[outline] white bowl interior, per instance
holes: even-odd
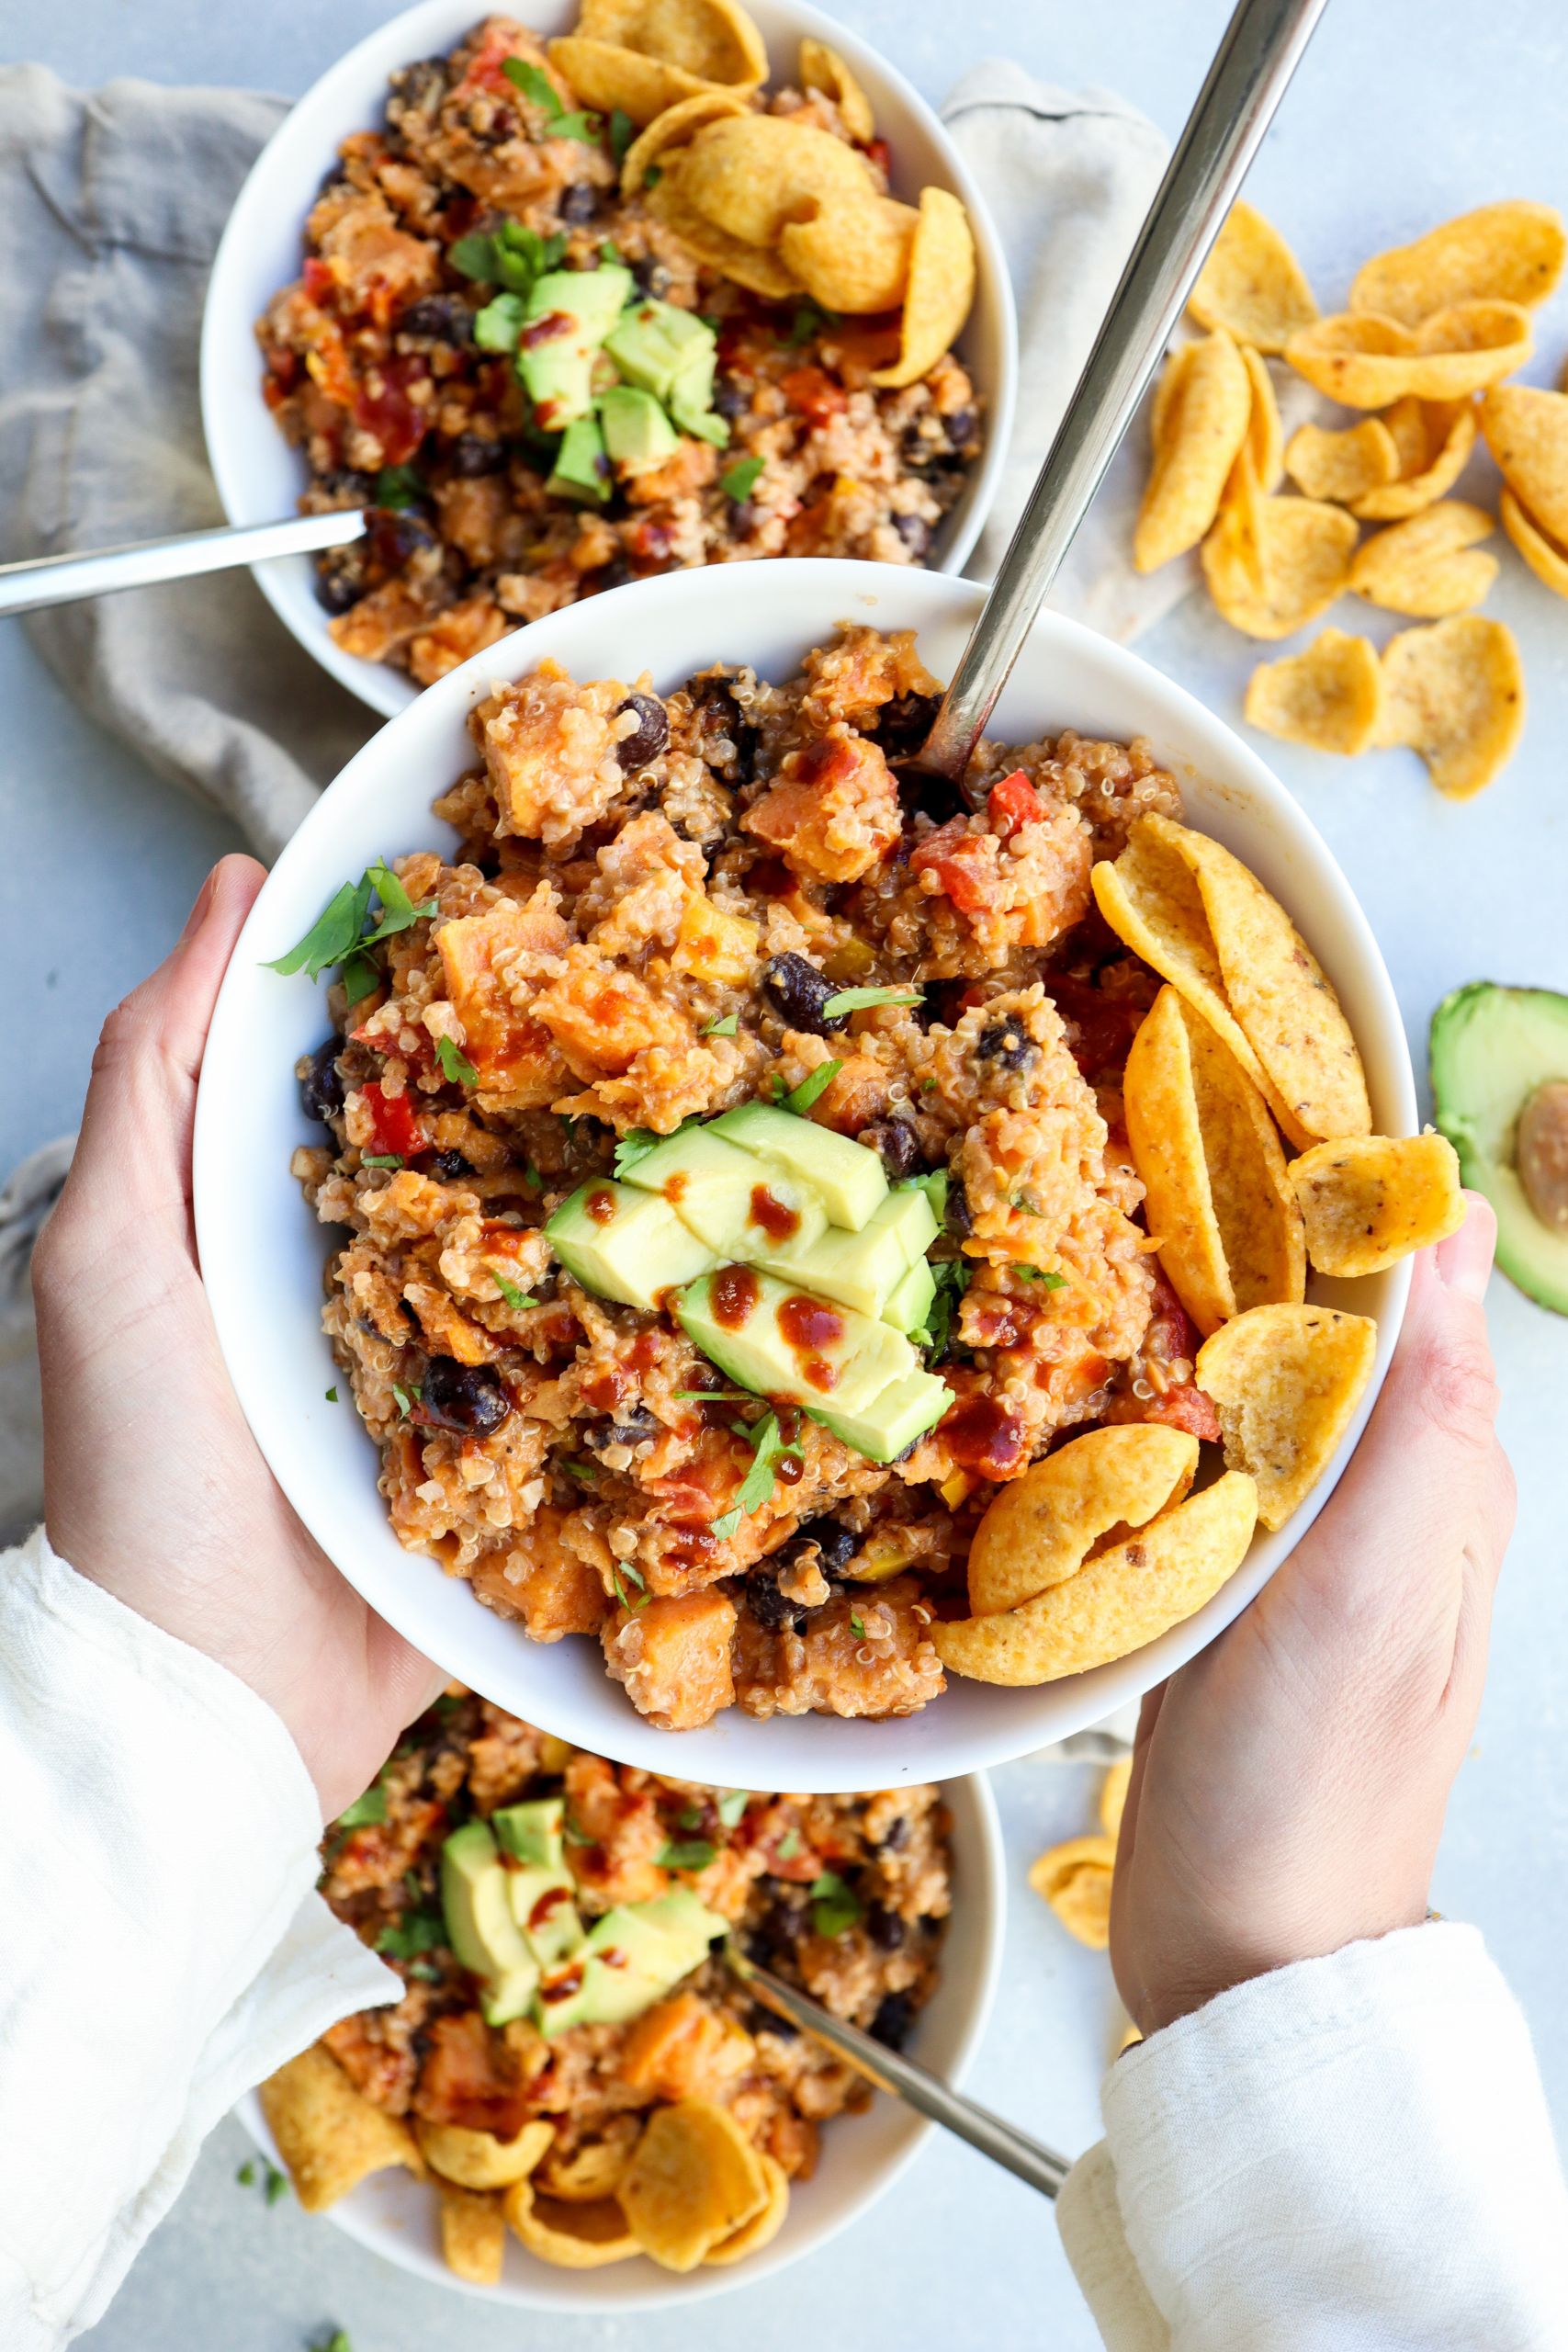
[[[502,2280],[497,2287],[478,2287],[457,2279],[440,2256],[435,2192],[400,2170],[373,2176],[330,2211],[329,2219],[375,2253],[427,2280],[496,2302],[550,2308],[578,2313],[669,2308],[760,2282],[779,2269],[819,2249],[886,2196],[934,2128],[892,2098],[878,2095],[865,2112],[839,2118],[823,2130],[819,2165],[810,2181],[795,2186],[784,2226],[773,2243],[747,2263],[676,2276],[642,2258],[581,2274],[550,2267],[509,2237]],[[952,1821],[953,1907],[942,1941],[940,1983],[920,2016],[909,2055],[954,2087],[960,2086],[984,2038],[1005,1941],[1006,1860],[994,1798],[983,1774],[944,1787]],[[235,2110],[270,2159],[278,2154],[254,2092]]]
[[[350,1404],[324,1401],[335,1372],[319,1321],[325,1235],[305,1208],[288,1166],[293,1145],[310,1138],[291,1073],[327,1027],[319,990],[261,968],[302,935],[333,891],[373,859],[443,841],[428,804],[473,761],[464,716],[497,678],[516,678],[549,654],[580,678],[631,673],[630,648],[666,692],[712,661],[745,661],[779,680],[843,617],[918,630],[921,654],[939,677],[950,674],[984,593],[967,582],[863,563],[805,561],[687,571],[612,592],[520,631],[432,688],[353,759],[286,847],[243,933],[220,999],[203,1069],[196,1130],[196,1217],[203,1272],[235,1390],[274,1474],[326,1552],[379,1612],[450,1671],[502,1706],[588,1748],[716,1784],[833,1792],[945,1778],[1027,1752],[1096,1721],[1164,1678],[1237,1614],[1313,1521],[1352,1450],[1386,1369],[1408,1293],[1408,1265],[1357,1283],[1314,1283],[1313,1295],[1376,1317],[1380,1340],[1372,1383],[1330,1471],[1283,1532],[1259,1535],[1244,1565],[1203,1611],[1141,1651],[1090,1672],[1034,1690],[1001,1690],[952,1677],[944,1696],[911,1719],[874,1723],[816,1716],[756,1723],[734,1708],[700,1731],[667,1735],[637,1716],[590,1641],[535,1645],[394,1539],[377,1487],[377,1454]],[[1284,901],[1338,990],[1363,1052],[1379,1132],[1407,1135],[1416,1124],[1414,1085],[1403,1028],[1385,967],[1348,884],[1303,813],[1252,752],[1194,699],[1127,651],[1048,613],[1036,625],[992,721],[1000,740],[1020,742],[1068,725],[1091,735],[1147,736],[1181,783],[1190,820],[1233,848]]]
[[[286,444],[261,396],[262,368],[253,327],[274,293],[299,275],[305,219],[343,138],[379,121],[389,74],[399,66],[450,49],[485,13],[479,0],[422,0],[357,44],[299,101],[261,153],[241,190],[214,261],[204,318],[201,352],[201,408],[209,457],[227,517],[233,525],[264,522],[293,514],[306,477],[301,457]],[[897,72],[849,28],[801,0],[747,0],[768,45],[776,81],[788,79],[801,36],[823,39],[841,51],[864,86],[893,153],[895,193],[912,198],[926,184],[943,186],[962,197],[975,228],[978,258],[976,301],[957,347],[987,406],[987,443],[962,497],[943,526],[939,569],[956,573],[970,554],[994,495],[1011,431],[1016,372],[1014,309],[1005,258],[979,190],[934,113]],[[276,613],[300,643],[353,693],[387,716],[403,709],[420,691],[402,672],[346,654],[334,644],[315,592],[313,560],[291,556],[254,567],[256,580]],[[579,0],[530,0],[516,12],[542,35],[556,36],[576,24]]]

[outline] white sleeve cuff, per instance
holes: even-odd
[[[238,2095],[352,2009],[398,1998],[401,1984],[333,1918],[314,1890],[321,1822],[314,1787],[281,1719],[234,1675],[132,1612],[57,1558],[41,1531],[0,1561],[0,1784],[6,1792],[6,1835],[0,1876],[8,1926],[0,1941],[0,2102],[8,2146],[29,2150],[28,2162],[0,2166],[0,2339],[22,2352],[52,2345],[100,2315],[136,2252],[182,2187],[205,2133]]]

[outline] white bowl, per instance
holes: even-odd
[[[201,412],[209,457],[227,518],[237,526],[291,515],[307,479],[302,457],[287,444],[262,397],[262,364],[253,328],[275,293],[299,276],[305,220],[343,138],[379,122],[392,70],[448,50],[486,14],[479,0],[422,0],[355,45],[298,101],[256,160],[240,192],[216,254],[205,309],[201,350]],[[802,0],[747,0],[769,48],[775,83],[789,79],[801,37],[816,37],[839,49],[863,84],[892,152],[894,193],[911,198],[928,183],[946,187],[962,198],[974,228],[978,265],[975,307],[956,347],[986,403],[986,443],[962,497],[944,522],[939,544],[942,571],[961,571],[990,507],[1010,436],[1016,386],[1016,322],[1005,256],[978,187],[938,117],[899,73],[849,28]],[[253,567],[257,582],[285,626],[330,673],[374,709],[395,716],[421,691],[403,672],[347,654],[333,642],[316,593],[314,560],[297,556]],[[513,14],[547,38],[567,32],[577,21],[580,0],[521,0]]]
[[[936,2128],[891,2097],[879,2094],[865,2112],[843,2115],[823,2127],[819,2165],[811,2180],[795,2187],[786,2221],[773,2242],[747,2262],[677,2276],[643,2258],[581,2274],[545,2265],[509,2236],[502,2280],[492,2288],[459,2280],[440,2256],[435,2189],[399,2170],[372,2176],[326,2215],[355,2241],[419,2278],[498,2303],[550,2308],[576,2313],[664,2309],[751,2285],[820,2248],[887,2194]],[[978,1773],[942,1789],[951,1814],[953,1906],[942,1944],[940,1983],[919,2018],[908,2054],[953,2087],[961,2087],[987,2027],[1002,1956],[1006,1917],[1006,1859],[995,1801],[986,1776]],[[235,2111],[270,2160],[279,2156],[254,2093],[241,2099]]]
[[[1142,1650],[1089,1672],[1033,1690],[1004,1690],[952,1677],[946,1693],[912,1718],[876,1723],[813,1716],[758,1723],[733,1708],[701,1731],[665,1734],[637,1716],[590,1641],[538,1645],[478,1603],[468,1586],[399,1546],[377,1488],[377,1453],[350,1405],[323,1401],[335,1372],[319,1321],[325,1240],[288,1171],[290,1148],[311,1135],[298,1102],[292,1067],[328,1026],[319,989],[261,968],[299,939],[334,889],[377,857],[451,841],[428,807],[474,760],[465,716],[498,679],[515,679],[551,655],[581,680],[647,670],[666,692],[713,661],[747,662],[779,681],[843,618],[918,630],[920,654],[940,678],[950,675],[985,593],[972,583],[900,568],[807,560],[682,572],[611,592],[520,630],[430,689],[353,759],[285,848],[247,922],[221,990],[203,1069],[195,1134],[195,1210],[202,1268],[231,1378],[256,1439],[287,1495],[330,1556],[380,1613],[459,1679],[523,1718],[617,1759],[720,1785],[834,1792],[947,1778],[1025,1753],[1095,1722],[1166,1677],[1236,1615],[1298,1541],[1333,1489],[1382,1380],[1404,1308],[1409,1266],[1354,1283],[1313,1283],[1312,1295],[1376,1316],[1380,1339],[1371,1383],[1331,1469],[1281,1532],[1260,1533],[1242,1567],[1202,1611]],[[991,723],[998,740],[1021,743],[1068,725],[1089,735],[1145,736],[1181,785],[1190,820],[1230,846],[1281,898],[1337,989],[1363,1053],[1378,1131],[1403,1136],[1416,1126],[1413,1077],[1398,1008],[1375,942],[1344,877],[1309,820],[1253,751],[1192,697],[1128,651],[1050,612],[1038,619]]]

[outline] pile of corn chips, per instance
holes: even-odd
[[[1282,739],[1345,755],[1393,744],[1416,749],[1445,796],[1469,798],[1495,778],[1517,745],[1526,697],[1517,644],[1506,626],[1475,614],[1499,572],[1497,559],[1480,546],[1496,527],[1487,509],[1448,495],[1481,438],[1502,471],[1500,514],[1506,534],[1543,584],[1568,597],[1568,393],[1505,384],[1533,353],[1532,312],[1556,288],[1568,249],[1562,216],[1549,205],[1521,200],[1485,206],[1368,262],[1353,279],[1346,311],[1323,318],[1298,261],[1274,228],[1247,203],[1235,204],[1195,286],[1189,311],[1207,336],[1172,351],[1153,401],[1153,463],[1134,536],[1134,565],[1145,571],[1199,547],[1205,581],[1222,616],[1254,639],[1283,639],[1319,617],[1346,592],[1426,626],[1401,631],[1379,652],[1368,639],[1327,628],[1303,651],[1256,669],[1246,695],[1247,721]],[[1268,356],[1280,358],[1320,391],[1362,416],[1336,429],[1306,424],[1285,445]]]
[[[1094,899],[1108,925],[1167,983],[1139,1026],[1125,1066],[1123,1098],[1129,1146],[1144,1187],[1151,1248],[1202,1339],[1195,1375],[1219,1418],[1226,1471],[1199,1487],[1200,1440],[1158,1421],[1106,1426],[1072,1438],[998,1493],[977,1526],[967,1564],[969,1617],[931,1626],[931,1638],[948,1668],[990,1683],[1031,1686],[1100,1666],[1143,1646],[1202,1607],[1243,1562],[1257,1527],[1281,1528],[1325,1472],[1346,1434],[1374,1365],[1377,1327],[1370,1317],[1306,1301],[1307,1269],[1347,1280],[1372,1274],[1456,1230],[1465,1215],[1456,1156],[1443,1136],[1377,1137],[1357,1043],[1329,980],[1286,913],[1248,868],[1213,839],[1154,814],[1134,821],[1122,854],[1092,868]]]
[[[919,381],[953,345],[971,308],[976,284],[976,248],[964,206],[946,189],[926,187],[916,208],[886,196],[864,153],[876,139],[868,96],[839,51],[810,37],[799,44],[799,88],[830,99],[850,143],[802,115],[759,112],[753,101],[771,71],[761,32],[738,0],[584,0],[578,28],[548,42],[550,59],[591,107],[625,115],[641,130],[625,155],[621,183],[715,271],[772,301],[804,296],[840,316],[901,313],[898,356],[871,380],[894,389]]]
[[[508,2226],[531,2254],[555,2267],[590,2269],[643,2255],[676,2272],[738,2262],[768,2244],[783,2225],[789,2205],[788,2177],[772,2156],[755,2147],[727,2108],[695,2098],[671,2103],[561,2162],[551,2157],[557,2130],[549,2120],[530,2120],[510,2142],[480,2129],[406,2121],[389,2115],[357,2088],[325,2047],[318,2043],[281,2068],[260,2087],[263,2111],[303,2209],[313,2211],[331,2206],[370,2174],[397,2165],[433,2180],[438,2191],[443,2256],[455,2274],[476,2284],[495,2284],[502,2276]]]

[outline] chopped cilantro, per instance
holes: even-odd
[[[1044,1271],[1029,1264],[1015,1264],[1012,1270],[1019,1278],[1028,1282],[1040,1283],[1048,1290],[1055,1290],[1065,1286],[1066,1277],[1059,1272]]]
[[[655,1148],[661,1139],[650,1130],[634,1127],[619,1139],[615,1149],[613,1167],[615,1177],[623,1177]]]
[[[739,1015],[735,1011],[722,1017],[716,1017],[706,1024],[701,1032],[703,1035],[724,1036],[735,1035],[738,1032]]]
[[[864,987],[839,990],[825,1001],[820,1008],[822,1018],[831,1020],[859,1010],[886,1005],[914,1005],[923,1001],[923,990],[898,987]]]
[[[450,1036],[443,1035],[436,1040],[436,1057],[445,1077],[451,1081],[467,1085],[476,1085],[479,1074]]]
[[[489,234],[475,232],[459,237],[448,250],[447,258],[454,270],[472,280],[482,282],[495,282],[498,277],[498,250],[496,239]]]
[[[423,1983],[434,1984],[442,1982],[443,1973],[439,1965],[423,1959],[416,1959],[407,1963],[407,1974]]]
[[[336,1826],[342,1830],[385,1823],[387,1815],[387,1797],[384,1786],[378,1781],[349,1805],[337,1818]]]
[[[777,1107],[797,1115],[805,1115],[832,1082],[843,1066],[840,1059],[830,1059],[819,1065],[795,1089],[778,1094]]]
[[[363,877],[358,884],[344,883],[333,896],[303,938],[288,954],[266,962],[265,967],[288,977],[303,969],[312,982],[326,969],[343,961],[354,949],[360,936],[370,898],[369,877]]]
[[[374,1950],[389,1957],[407,1960],[446,1944],[445,1922],[439,1914],[422,1910],[407,1913],[400,1920],[384,1927],[375,1940]]]
[[[863,1622],[858,1613],[852,1612],[849,1623],[852,1632],[856,1639],[863,1641],[866,1637],[866,1631]]]
[[[747,500],[763,470],[764,461],[760,456],[752,456],[737,461],[721,475],[719,487],[734,502],[739,503]]]
[[[339,1393],[335,1384],[325,1390],[325,1401],[335,1403],[339,1401]]]
[[[416,1907],[422,1903],[423,1893],[423,1886],[417,1872],[412,1868],[404,1871],[403,1883],[405,1891]]]
[[[353,952],[340,968],[340,980],[344,989],[346,1008],[351,1009],[380,986],[381,976],[375,964],[367,956]]]
[[[607,135],[612,153],[617,163],[623,160],[636,135],[637,127],[629,114],[620,107],[615,107],[610,112],[607,127]],[[610,257],[618,261],[619,255],[612,251]]]
[[[339,2327],[321,2338],[319,2343],[307,2347],[307,2352],[354,2352],[347,2332]]]
[[[589,144],[599,140],[603,120],[597,114],[568,111],[551,83],[538,66],[513,56],[502,61],[502,74],[546,113],[549,137],[571,138]]]
[[[373,950],[388,938],[411,927],[414,922],[434,917],[438,909],[434,898],[416,905],[398,877],[383,861],[367,867],[366,877],[381,900],[382,913],[377,929],[358,943],[360,950]]]
[[[643,185],[647,189],[656,187],[662,176],[662,168],[655,164],[646,167],[643,174]]]
[[[503,289],[476,313],[473,322],[473,340],[478,348],[489,351],[510,352],[517,346],[525,317],[525,302],[522,293]]]
[[[657,1858],[658,1865],[667,1869],[683,1871],[700,1871],[705,1869],[715,1859],[716,1849],[711,1841],[703,1839],[667,1843]]]
[[[643,1588],[644,1580],[638,1572],[627,1563],[616,1563],[612,1566],[612,1581],[622,1608],[634,1611],[646,1607],[649,1597]],[[623,1575],[629,1577],[637,1589],[639,1597],[634,1600],[628,1592],[623,1580]]]
[[[721,1822],[725,1827],[731,1829],[739,1826],[750,1802],[750,1792],[743,1790],[725,1791],[717,1799],[716,1807]]]
[[[712,1523],[712,1533],[727,1542],[738,1531],[741,1519],[757,1511],[773,1495],[776,1478],[775,1464],[784,1455],[801,1457],[801,1447],[782,1442],[776,1415],[770,1410],[754,1428],[745,1431],[753,1446],[753,1460],[731,1509]]]
[[[704,1389],[671,1392],[673,1398],[682,1401],[700,1401],[705,1403],[737,1402],[754,1402],[753,1396],[748,1392]]]
[[[256,2177],[255,2164],[254,2160],[248,2160],[238,2168],[235,2177],[236,2182],[243,2187],[249,2187],[253,2185]]]
[[[919,1344],[929,1347],[934,1354],[941,1356],[948,1347],[958,1304],[969,1285],[973,1271],[967,1262],[958,1259],[932,1264],[931,1271],[937,1286],[924,1328],[909,1335]]]
[[[813,1905],[813,1921],[818,1933],[827,1938],[835,1938],[844,1933],[862,1915],[863,1905],[840,1874],[826,1869],[812,1882],[809,1891]]]
[[[395,1153],[383,1154],[361,1154],[361,1163],[362,1167],[400,1169],[404,1164],[402,1156]]]
[[[536,1306],[539,1303],[535,1296],[525,1292],[492,1265],[490,1269],[504,1303],[512,1309],[517,1310]]]
[[[449,1692],[443,1692],[434,1700],[433,1711],[443,1719],[449,1717],[460,1708],[462,1702],[460,1698]]]
[[[265,2197],[266,2205],[270,2208],[289,2193],[289,2182],[286,2174],[268,2161],[265,2165]]]
[[[775,1858],[780,1860],[793,1860],[801,1850],[802,1841],[798,1828],[792,1824],[778,1841],[775,1849]]]
[[[923,1093],[936,1091],[939,1082],[935,1077],[929,1077],[921,1080],[920,1091]]]
[[[394,1396],[404,1418],[409,1418],[413,1401],[421,1400],[422,1393],[422,1384],[410,1382],[407,1387],[394,1382],[392,1385]]]
[[[381,468],[376,476],[372,503],[380,508],[396,512],[404,510],[428,496],[427,489],[423,477],[416,467],[407,464]]]
[[[572,1477],[580,1483],[591,1484],[596,1479],[598,1473],[597,1465],[576,1458],[563,1459],[560,1466]]]
[[[1034,1196],[1029,1191],[1023,1191],[1012,1197],[1010,1205],[1015,1209],[1030,1215],[1037,1216],[1041,1214],[1038,1204]]]
[[[787,341],[791,345],[798,348],[809,342],[822,328],[838,323],[838,316],[810,300],[796,306]]]
[[[581,1848],[591,1848],[596,1841],[587,1835],[568,1813],[562,1819],[561,1833],[565,1843]]]
[[[532,1160],[527,1160],[521,1174],[526,1189],[536,1193],[542,1193],[545,1188],[544,1179],[539,1170]]]
[[[677,1818],[677,1826],[686,1830],[692,1830],[700,1826],[704,1817],[703,1809],[695,1805],[689,1805],[683,1809]]]

